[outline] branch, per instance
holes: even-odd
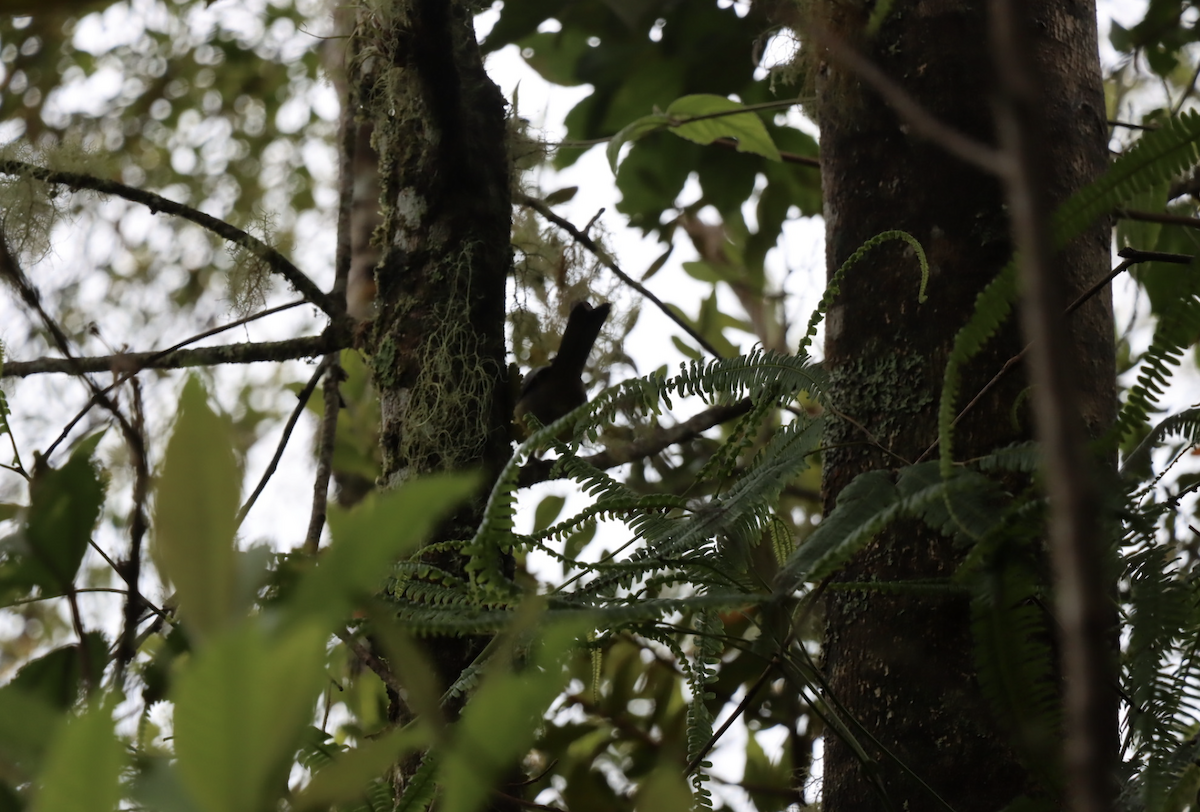
[[[1087,301],[1106,287],[1112,280],[1135,264],[1152,261],[1184,265],[1190,264],[1194,258],[1188,255],[1150,251],[1144,251],[1126,247],[1117,252],[1125,260],[1110,272],[1094,283],[1063,311],[1065,316],[1069,316]],[[1030,349],[1030,345],[1026,345],[1021,352],[1007,360],[1002,368],[993,377],[956,416],[950,426],[954,427],[981,402],[983,398],[999,384],[1003,378],[1023,360]],[[915,462],[920,463],[929,457],[937,447],[939,442],[936,438]]]
[[[333,329],[327,329],[323,334],[272,342],[242,343],[175,351],[164,355],[157,352],[141,352],[71,359],[45,357],[28,361],[7,361],[0,373],[0,377],[23,377],[45,373],[94,373],[126,370],[131,368],[154,369],[176,369],[223,364],[237,364],[310,358],[349,347],[351,343],[350,338]]]
[[[74,191],[86,189],[123,198],[146,206],[153,213],[164,212],[188,220],[245,249],[266,263],[272,271],[282,276],[302,295],[336,321],[344,317],[344,307],[341,308],[308,277],[277,250],[244,231],[226,222],[193,208],[148,191],[129,186],[125,184],[80,173],[57,171],[26,162],[14,160],[0,160],[0,173],[37,179],[49,184],[63,185]]]
[[[309,525],[304,546],[307,553],[314,554],[318,551],[321,535],[326,519],[329,482],[331,477],[338,416],[342,403],[339,388],[340,381],[345,378],[337,353],[331,353],[324,358],[329,367],[324,386],[324,412],[320,428],[320,438],[317,471],[314,483],[314,496]]]
[[[1169,225],[1175,225],[1192,228],[1200,228],[1200,218],[1187,216],[1126,209],[1117,209],[1114,213],[1118,218],[1138,221],[1159,223]],[[1182,193],[1192,194],[1191,190]]]
[[[1050,503],[1049,538],[1058,612],[1062,624],[1061,665],[1064,684],[1065,806],[1074,812],[1105,812],[1113,808],[1115,763],[1119,745],[1115,696],[1111,691],[1115,650],[1110,635],[1116,619],[1109,595],[1105,556],[1109,534],[1103,524],[1103,499],[1093,473],[1095,462],[1088,453],[1076,391],[1077,368],[1067,351],[1070,345],[1063,315],[1063,290],[1049,227],[1051,208],[1046,179],[1053,177],[1045,150],[1049,132],[1044,118],[1042,90],[1045,86],[1027,39],[1033,27],[1030,0],[990,0],[989,24],[997,82],[996,120],[1000,143],[1013,170],[1004,177],[1015,247],[1021,259],[1018,269],[1022,290],[1020,317],[1022,331],[1030,345],[1029,364],[1036,432],[1042,448],[1047,495]]]
[[[618,448],[611,448],[583,459],[586,463],[601,469],[607,469],[658,454],[670,446],[691,441],[710,428],[746,414],[751,408],[750,399],[744,399],[734,404],[712,407],[683,422],[667,428],[659,427],[651,435]],[[550,479],[555,460],[538,460],[529,461],[522,469],[519,479],[518,487],[524,488]]]
[[[628,285],[632,287],[658,307],[665,315],[680,327],[704,349],[717,359],[723,356],[709,342],[667,305],[650,291],[619,268],[614,259],[585,233],[557,214],[543,200],[522,194],[514,194],[514,201],[535,210],[545,218],[567,232],[580,244],[590,251],[603,265],[609,269]]]
[[[236,517],[236,528],[240,528],[250,510],[254,505],[274,473],[288,443],[295,427],[321,377],[329,367],[329,356],[326,356],[318,365],[310,379],[297,395],[297,403],[285,425],[274,455],[260,479],[255,489],[245,503],[239,510]]]
[[[162,357],[193,343],[259,319],[307,303],[302,299],[287,304],[268,309],[192,336],[170,347],[155,354],[153,358]],[[64,441],[77,423],[85,417],[92,407],[99,403],[99,395],[94,395],[63,429],[60,434],[44,453],[44,457],[50,458],[59,444]],[[100,395],[106,395],[137,375],[146,366],[142,365],[127,373],[102,390]]]

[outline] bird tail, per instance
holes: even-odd
[[[588,302],[579,302],[573,308],[569,316],[557,354],[552,363],[558,373],[576,378],[581,376],[593,346],[611,309],[611,305],[607,302],[593,308]]]

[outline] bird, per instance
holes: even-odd
[[[582,380],[582,374],[588,358],[611,308],[611,304],[603,303],[594,307],[585,300],[575,304],[570,313],[557,353],[548,365],[540,367],[530,372],[524,382],[514,410],[514,420],[521,431],[525,429],[524,416],[531,413],[544,427],[587,402],[587,393]]]

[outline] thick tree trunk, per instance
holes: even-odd
[[[975,297],[1012,256],[1000,181],[959,161],[934,143],[916,139],[881,97],[830,58],[817,69],[829,273],[870,237],[889,229],[904,229],[923,243],[932,266],[928,302],[917,304],[917,260],[903,247],[879,248],[851,272],[827,320],[826,354],[837,408],[865,426],[886,452],[858,428],[841,421],[832,429],[823,469],[826,510],[854,476],[871,469],[894,468],[917,459],[936,438],[936,406],[946,360],[956,333],[972,313]],[[966,600],[907,593],[840,592],[829,599],[826,663],[830,691],[885,750],[872,749],[878,763],[870,776],[848,747],[829,737],[824,768],[824,801],[829,812],[937,808],[929,788],[960,812],[999,809],[1031,787],[976,684]],[[865,55],[939,119],[978,141],[996,143],[991,108],[992,74],[985,3],[898,3],[878,35],[868,39],[863,5],[829,1],[818,5],[817,21],[833,38]],[[1106,135],[1092,2],[1049,1],[1039,4],[1039,40],[1032,44],[1047,78],[1053,173],[1044,180],[1056,204],[1104,166]],[[848,581],[925,579],[953,574],[962,554],[949,540],[913,523],[884,534],[840,576]],[[1093,433],[1111,420],[1115,409],[1111,306],[1105,294],[1076,314],[1071,325],[1085,417]],[[956,428],[956,457],[967,458],[1032,435],[1028,421],[1015,428],[1012,410],[1024,378],[1013,374]],[[1058,265],[1071,298],[1108,269],[1108,231],[1098,228],[1063,251]],[[969,399],[1022,346],[1014,319],[965,372],[963,391]],[[897,758],[929,785],[924,789],[898,766]]]
[[[395,0],[386,14],[366,12],[360,18],[357,75],[361,103],[370,123],[382,181],[383,219],[378,241],[384,254],[376,272],[378,310],[369,342],[375,384],[381,398],[383,479],[389,488],[431,471],[484,470],[486,482],[474,503],[466,506],[437,532],[437,540],[470,538],[477,525],[492,476],[512,454],[507,431],[511,413],[506,376],[504,332],[505,283],[511,267],[511,198],[504,98],[485,73],[475,37],[471,4],[457,0]],[[428,640],[427,649],[444,687],[455,680],[481,649],[482,640],[448,637]],[[442,552],[433,561],[445,570],[463,575],[465,562],[454,553]]]

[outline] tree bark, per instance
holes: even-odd
[[[917,238],[928,252],[931,275],[927,303],[917,304],[917,261],[906,248],[885,245],[851,270],[827,319],[826,354],[836,408],[867,427],[887,453],[846,421],[831,428],[824,465],[825,508],[831,510],[839,493],[857,474],[916,460],[936,438],[936,408],[947,358],[955,335],[973,311],[975,297],[1013,255],[1000,181],[950,156],[938,144],[916,139],[882,98],[830,58],[816,66],[829,274],[867,239],[887,229],[903,229]],[[930,789],[960,812],[999,809],[1032,786],[978,689],[966,599],[847,591],[834,594],[828,601],[825,661],[830,691],[881,745],[870,777],[848,747],[829,736],[824,767],[824,802],[829,812],[938,807]],[[815,21],[835,42],[864,54],[937,118],[980,143],[996,144],[992,113],[993,73],[985,2],[898,4],[878,34],[868,38],[862,6],[830,1],[817,6]],[[1093,3],[1049,0],[1039,5],[1039,26],[1031,46],[1047,82],[1050,170],[1043,180],[1055,205],[1104,168],[1106,136]],[[955,572],[963,554],[950,540],[911,522],[884,534],[839,577],[847,582],[943,578]],[[1071,322],[1071,356],[1080,369],[1080,409],[1093,436],[1115,415],[1111,301],[1103,294],[1079,311]],[[1025,377],[1014,374],[992,392],[955,430],[956,457],[969,458],[1032,435],[1025,413],[1011,414]],[[1108,233],[1101,225],[1060,253],[1056,267],[1071,298],[1108,270]],[[968,399],[1022,347],[1015,318],[1011,320],[964,372],[963,393]],[[921,777],[928,789],[904,772],[897,759]]]
[[[511,267],[511,194],[506,134],[506,103],[485,72],[475,37],[471,4],[457,0],[396,0],[386,14],[365,12],[360,18],[357,75],[360,102],[373,130],[372,145],[379,159],[383,207],[377,242],[384,253],[374,275],[378,288],[377,313],[368,337],[374,381],[381,400],[383,469],[381,481],[391,488],[425,472],[483,470],[486,476],[478,497],[439,528],[434,541],[469,538],[477,527],[490,482],[511,453],[508,431],[511,409],[506,376],[504,330],[505,283]],[[427,651],[444,688],[476,657],[484,641],[475,638],[443,637],[426,639]],[[465,562],[454,553],[440,552],[432,562],[462,576]]]

